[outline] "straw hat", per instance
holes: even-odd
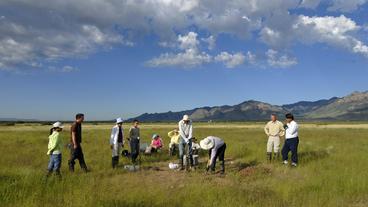
[[[205,150],[208,150],[214,147],[214,143],[212,139],[209,139],[208,137],[200,141],[200,147]]]

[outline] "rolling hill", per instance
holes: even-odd
[[[256,121],[267,120],[272,112],[273,113],[280,115],[290,112],[300,119],[307,120],[349,120],[353,121],[368,120],[368,91],[364,92],[355,92],[344,97],[334,97],[329,99],[314,101],[303,101],[291,104],[282,105],[280,106],[253,100],[246,101],[242,103],[232,106],[225,105],[221,106],[194,108],[196,109],[177,112],[153,113],[146,113],[129,120],[136,119],[147,122],[158,122],[175,121],[180,120],[184,114],[189,114],[193,120],[198,121]]]

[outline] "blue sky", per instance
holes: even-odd
[[[354,91],[367,91],[368,64],[368,5],[366,0],[341,1],[337,0],[272,1],[256,0],[244,2],[230,0],[220,6],[212,1],[196,1],[144,0],[139,4],[132,1],[55,1],[48,3],[39,0],[19,1],[5,1],[0,2],[0,118],[32,118],[46,120],[71,120],[76,112],[84,112],[89,120],[112,119],[120,116],[127,118],[146,112],[176,111],[203,106],[235,104],[251,99],[277,104],[285,104],[305,100],[315,100],[346,95]]]

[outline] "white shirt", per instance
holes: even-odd
[[[112,130],[110,138],[110,145],[118,144],[118,137],[119,131],[119,127],[120,126],[116,125],[112,128]],[[123,127],[122,127],[123,143],[124,145],[124,134]]]
[[[179,133],[181,138],[187,143],[189,142],[189,141],[192,137],[193,131],[192,124],[191,120],[187,125],[183,120],[181,120],[178,125],[179,125]]]
[[[287,123],[287,128],[285,134],[285,138],[288,139],[294,138],[298,137],[298,125],[294,120],[289,123]]]

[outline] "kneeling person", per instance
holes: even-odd
[[[218,157],[221,162],[221,168],[220,172],[222,175],[225,171],[225,159],[224,159],[226,147],[226,143],[220,138],[212,136],[210,136],[200,141],[200,145],[201,149],[208,150],[209,150],[209,160],[207,166],[207,171],[210,170],[213,172],[215,171],[216,161]]]

